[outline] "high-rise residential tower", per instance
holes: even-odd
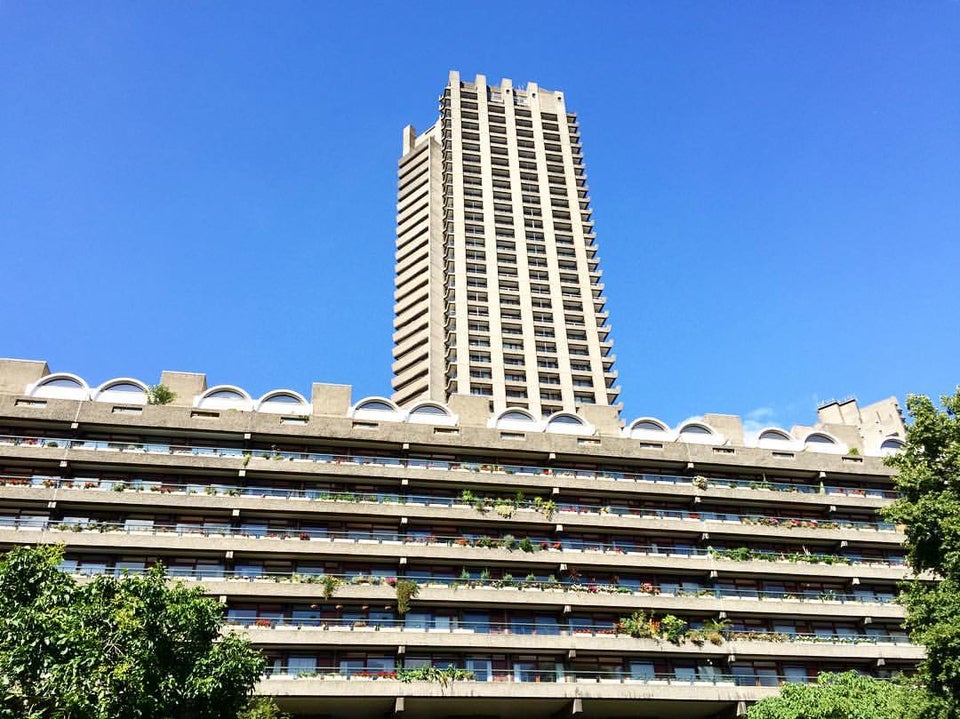
[[[488,395],[494,412],[510,407],[526,408],[537,418],[584,404],[617,405],[616,378],[577,118],[566,109],[562,92],[539,89],[533,82],[521,90],[505,79],[497,86],[488,86],[484,75],[469,84],[453,71],[440,100],[440,120],[419,136],[410,125],[404,131],[399,177],[394,338],[393,400],[402,406],[423,399],[443,401],[456,394]]]

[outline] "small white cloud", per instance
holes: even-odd
[[[776,413],[774,409],[769,407],[761,407],[748,412],[742,419],[743,428],[745,432],[754,433],[759,431],[764,428],[775,424],[774,418],[776,417]]]

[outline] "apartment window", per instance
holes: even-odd
[[[489,332],[489,324],[485,322],[468,322],[468,330],[472,331],[485,332]]]
[[[557,391],[547,390],[541,390],[540,395],[541,400],[552,401],[561,401],[562,397],[561,393]]]
[[[479,370],[475,369],[470,371],[470,375],[471,379],[491,379],[492,375],[490,370]]]
[[[506,339],[503,343],[503,350],[520,350],[522,351],[524,347],[521,341],[512,340],[506,341]]]
[[[490,355],[485,353],[479,353],[471,352],[469,356],[470,361],[474,363],[491,363]]]
[[[549,342],[536,342],[536,348],[537,352],[556,353],[556,347],[555,343]]]
[[[488,396],[492,396],[492,387],[485,385],[480,385],[470,384],[470,394],[475,395]]]
[[[482,348],[491,346],[489,340],[484,338],[470,336],[468,343],[470,347],[478,347]]]
[[[505,381],[512,382],[525,382],[526,378],[525,374],[512,372],[513,373],[505,373],[504,376]]]

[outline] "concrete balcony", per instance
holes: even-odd
[[[607,635],[556,630],[552,633],[478,632],[471,629],[417,629],[400,626],[352,626],[322,623],[318,626],[285,626],[281,624],[270,628],[247,626],[243,630],[254,644],[262,648],[325,649],[349,646],[353,649],[388,649],[394,652],[401,645],[409,651],[441,651],[501,653],[578,652],[626,655],[711,659],[719,663],[732,655],[742,659],[776,660],[783,658],[822,661],[874,662],[880,659],[896,662],[917,662],[924,658],[923,648],[906,642],[844,641],[826,639],[787,641],[724,641],[718,644],[707,642],[700,646],[688,641],[675,644],[662,639],[635,638],[625,634]]]
[[[309,711],[320,699],[325,712],[337,717],[368,717],[394,714],[429,719],[460,715],[500,717],[504,719],[544,719],[565,715],[593,719],[626,717],[648,719],[706,719],[710,717],[735,717],[738,704],[752,702],[777,693],[778,687],[738,686],[732,680],[704,681],[682,681],[672,678],[634,679],[580,675],[540,681],[514,681],[512,673],[492,673],[488,681],[452,681],[448,683],[416,681],[404,682],[388,679],[366,679],[335,674],[323,674],[313,677],[270,676],[258,686],[257,692],[275,696],[282,707],[292,711]]]

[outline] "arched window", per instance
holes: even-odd
[[[578,417],[567,414],[563,414],[559,415],[555,415],[549,419],[549,424],[561,424],[581,426],[584,426],[584,421]]]
[[[301,415],[309,414],[311,410],[311,406],[304,397],[290,390],[277,390],[266,394],[261,398],[257,407],[257,411],[269,413],[285,413]]]
[[[125,381],[120,381],[101,388],[101,392],[109,391],[114,392],[137,393],[146,391],[140,386],[131,382]]]
[[[880,452],[881,456],[891,456],[901,451],[905,447],[905,443],[900,439],[893,437],[887,437],[882,443],[880,447]]]
[[[222,390],[214,392],[205,395],[205,399],[239,400],[243,400],[244,399],[243,395],[236,391],[232,390]]]
[[[40,386],[45,387],[81,388],[84,386],[81,382],[72,378],[65,377],[61,377],[42,382]]]
[[[837,454],[845,452],[846,448],[839,443],[834,437],[822,432],[814,432],[807,436],[804,441],[805,448],[811,451]]]
[[[705,436],[714,434],[712,430],[704,425],[696,424],[689,424],[680,429],[680,436],[689,435],[698,435]]]
[[[776,429],[766,429],[760,433],[759,440],[782,441],[791,441],[791,436],[784,431]]]
[[[410,415],[412,416],[416,415],[423,416],[450,416],[449,411],[437,405],[428,404],[424,404],[418,406],[411,410]]]
[[[401,422],[405,420],[407,416],[405,412],[401,411],[394,403],[383,397],[368,397],[357,402],[347,415],[353,418],[363,418],[376,421]]]
[[[137,380],[129,378],[118,378],[106,382],[91,394],[94,400],[100,402],[114,402],[130,404],[147,404],[147,385]]]
[[[491,417],[488,422],[488,426],[493,428],[508,429],[538,432],[543,430],[545,425],[533,417],[527,410],[519,408],[510,408],[503,411],[501,414]]]
[[[429,402],[424,402],[411,408],[407,417],[408,422],[413,423],[428,424],[450,426],[456,426],[458,419],[446,407],[437,403]]]
[[[76,375],[64,373],[58,373],[42,378],[39,382],[27,388],[27,394],[31,396],[57,399],[84,400],[89,399],[89,388],[86,382]]]
[[[718,434],[711,428],[705,424],[698,422],[691,422],[682,426],[678,433],[678,439],[683,442],[696,444],[713,445],[718,445],[723,444],[724,438]]]
[[[553,415],[547,419],[546,432],[566,434],[587,435],[592,434],[595,429],[581,418],[569,412],[560,412]]]
[[[665,426],[654,420],[649,420],[645,419],[635,421],[631,426],[631,430],[639,430],[653,432],[664,432],[668,430]]]
[[[251,397],[243,390],[237,387],[228,385],[221,385],[209,389],[195,401],[195,405],[199,408],[250,411],[254,409],[254,403]]]
[[[390,412],[395,412],[396,408],[391,404],[382,400],[367,400],[360,403],[356,408],[358,410]]]
[[[525,412],[518,410],[509,410],[511,411],[504,412],[498,419],[502,421],[531,422],[531,423],[535,421],[533,417]]]

